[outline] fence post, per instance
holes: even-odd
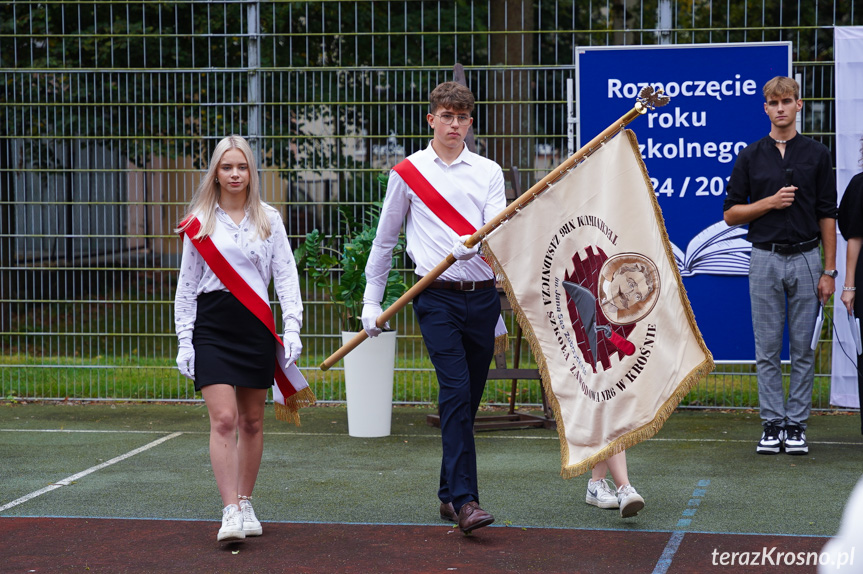
[[[672,27],[672,13],[671,0],[660,0],[657,10],[657,34],[660,45],[667,45],[672,43],[671,33]]]
[[[263,156],[261,137],[261,113],[260,76],[259,72],[260,64],[260,2],[248,2],[247,7],[247,19],[249,39],[248,44],[248,103],[248,139],[256,157],[256,162],[260,169]]]
[[[14,181],[11,140],[5,137],[0,140],[0,269],[0,300],[9,300],[0,307],[0,331],[7,332],[11,330],[11,316],[13,308],[12,298],[12,267],[15,260],[14,250],[16,243],[14,236],[16,232],[13,201],[14,197]]]

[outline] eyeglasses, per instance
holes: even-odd
[[[469,124],[471,120],[471,117],[467,115],[460,115],[456,116],[448,113],[439,114],[433,114],[440,118],[441,122],[445,125],[451,125],[456,118],[460,126],[464,126]]]

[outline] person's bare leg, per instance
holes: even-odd
[[[251,497],[261,463],[263,448],[263,435],[262,431],[266,397],[268,389],[237,388],[238,430],[237,452],[238,458],[238,494],[247,497]]]
[[[238,459],[237,436],[238,416],[236,392],[233,386],[224,384],[216,384],[203,387],[202,392],[208,410],[210,421],[210,439],[209,444],[211,463],[217,484],[224,506],[232,504],[239,505],[238,494]]]
[[[601,461],[594,466],[592,470],[591,480],[594,481],[600,480],[605,478],[607,474],[608,470],[608,466],[607,461]]]
[[[610,471],[615,484],[619,488],[625,485],[629,484],[625,451],[621,451],[620,453],[614,455],[605,461]]]

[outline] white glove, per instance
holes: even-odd
[[[303,346],[300,338],[299,333],[291,331],[284,334],[283,341],[285,349],[286,361],[286,367],[297,361],[301,354]]]
[[[176,361],[180,373],[184,376],[193,380],[195,379],[195,350],[191,339],[186,338],[179,341],[179,350]]]
[[[364,300],[364,305],[362,310],[361,321],[364,329],[369,337],[375,337],[381,334],[382,329],[376,325],[377,319],[383,312],[380,303],[368,300]],[[389,324],[385,323],[384,328],[389,329]]]
[[[455,243],[452,250],[452,254],[456,260],[460,260],[461,261],[470,259],[476,255],[479,249],[479,242],[471,248],[468,248],[464,243],[472,236],[468,235],[462,235]]]

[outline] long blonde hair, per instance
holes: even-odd
[[[271,233],[270,223],[265,211],[260,192],[260,182],[254,155],[249,143],[239,135],[230,135],[219,142],[214,151],[206,173],[195,191],[186,214],[181,221],[187,221],[174,230],[179,233],[188,227],[192,215],[197,216],[201,224],[200,232],[193,239],[201,239],[212,234],[215,229],[215,208],[220,197],[221,190],[216,178],[217,169],[223,155],[231,149],[237,149],[244,154],[249,170],[249,185],[244,207],[248,212],[257,234],[261,239],[267,239]]]

